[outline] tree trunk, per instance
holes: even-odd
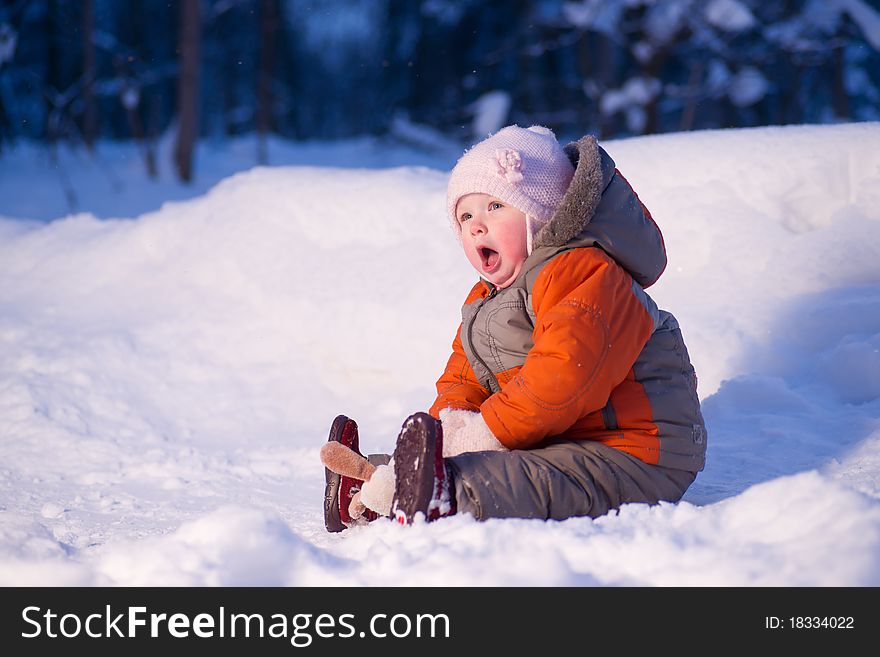
[[[275,38],[277,15],[276,0],[261,0],[260,9],[260,28],[261,42],[258,79],[256,123],[257,137],[257,160],[259,164],[266,164],[268,160],[266,141],[266,135],[272,128],[272,85],[274,69],[275,51]]]
[[[832,105],[835,117],[839,120],[848,120],[850,115],[849,96],[845,84],[846,67],[845,56],[845,51],[846,37],[842,29],[839,28],[837,35],[839,39],[839,45],[834,48],[832,57],[831,72]]]
[[[679,127],[679,131],[690,131],[694,124],[696,117],[696,109],[701,92],[700,88],[705,66],[702,60],[691,65],[688,85],[686,91],[685,102]]]
[[[96,77],[95,50],[93,41],[94,19],[94,0],[83,0],[82,13],[83,81],[83,103],[82,134],[86,147],[91,151],[93,149],[97,131],[97,110],[94,91],[94,82]]]
[[[136,143],[140,147],[148,176],[153,179],[157,178],[158,174],[154,153],[150,143],[146,138],[140,115],[140,110],[142,94],[142,89],[138,87],[131,87],[129,82],[125,82],[120,89],[119,95],[120,103],[125,110],[130,133]],[[114,59],[114,65],[118,78],[122,80],[129,80],[129,75],[125,60],[121,56]]]
[[[662,71],[673,49],[680,42],[681,38],[678,34],[673,41],[656,50],[653,55],[643,67],[642,74],[647,80],[662,80]],[[661,88],[644,106],[646,120],[642,134],[649,135],[661,132],[661,125],[659,113],[659,102],[663,95],[662,82]]]
[[[603,95],[610,87],[615,77],[614,44],[605,34],[597,32],[597,63],[596,68],[600,91]],[[614,118],[605,114],[599,110],[599,139],[607,139],[614,133]],[[601,94],[598,99],[601,104]]]
[[[799,65],[790,58],[788,62],[788,69],[781,95],[781,122],[783,125],[792,124],[796,124],[800,122],[800,111],[798,99],[800,95],[801,69]]]
[[[190,182],[193,177],[193,153],[198,134],[199,95],[201,29],[200,0],[182,0],[181,4],[179,44],[178,48],[179,64],[178,89],[178,131],[174,154],[174,159],[179,178],[184,182]]]
[[[46,67],[43,83],[44,87],[45,116],[44,135],[50,147],[54,147],[56,141],[60,138],[59,129],[59,111],[57,105],[58,94],[62,86],[59,64],[60,54],[57,41],[58,37],[57,33],[58,29],[57,19],[58,9],[54,0],[49,0],[45,11],[44,26],[47,50],[45,59]]]
[[[581,83],[580,94],[576,97],[583,103],[582,107],[577,107],[578,115],[583,117],[583,124],[587,127],[589,132],[594,132],[597,124],[595,108],[596,104],[590,101],[594,99],[583,100],[586,93],[586,84],[591,83],[595,86],[595,77],[591,65],[593,59],[590,52],[591,34],[585,30],[580,35],[573,48],[576,70]]]
[[[224,135],[228,137],[236,135],[238,128],[237,123],[240,119],[236,116],[239,102],[238,97],[238,86],[239,82],[238,63],[242,56],[235,47],[235,36],[241,29],[241,23],[235,10],[231,10],[223,13],[217,20],[217,31],[220,39],[225,45],[222,51],[221,64],[223,72],[221,78],[222,108],[222,123]]]

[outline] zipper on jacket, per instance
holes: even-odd
[[[473,341],[473,327],[477,316],[483,305],[492,298],[497,295],[498,288],[493,285],[491,285],[489,294],[483,299],[473,313],[467,328],[468,341],[471,347],[471,350],[475,358],[488,374],[489,378],[489,388],[492,393],[500,391],[500,386],[496,376],[479,355]]]
[[[604,421],[607,430],[616,430],[619,428],[615,411],[609,397],[609,400],[602,410],[603,421]]]

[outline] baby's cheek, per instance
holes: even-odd
[[[510,264],[518,264],[525,261],[527,254],[527,250],[525,244],[521,244],[517,241],[511,240],[501,246],[503,250],[502,254],[505,256]]]

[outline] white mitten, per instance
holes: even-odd
[[[506,447],[494,436],[479,412],[447,408],[439,411],[443,434],[443,457],[451,457],[467,452],[488,451],[509,451]]]
[[[395,487],[395,480],[393,460],[387,465],[378,465],[369,480],[362,483],[360,494],[360,501],[368,508],[384,516],[390,515]]]

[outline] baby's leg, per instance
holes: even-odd
[[[503,452],[479,452],[462,454],[446,460],[452,466],[458,512],[470,513],[477,519],[516,517],[521,518],[562,519],[577,516],[598,517],[627,502],[656,503],[660,501],[678,501],[695,478],[695,474],[647,464],[632,456],[594,441],[557,441],[538,449]]]

